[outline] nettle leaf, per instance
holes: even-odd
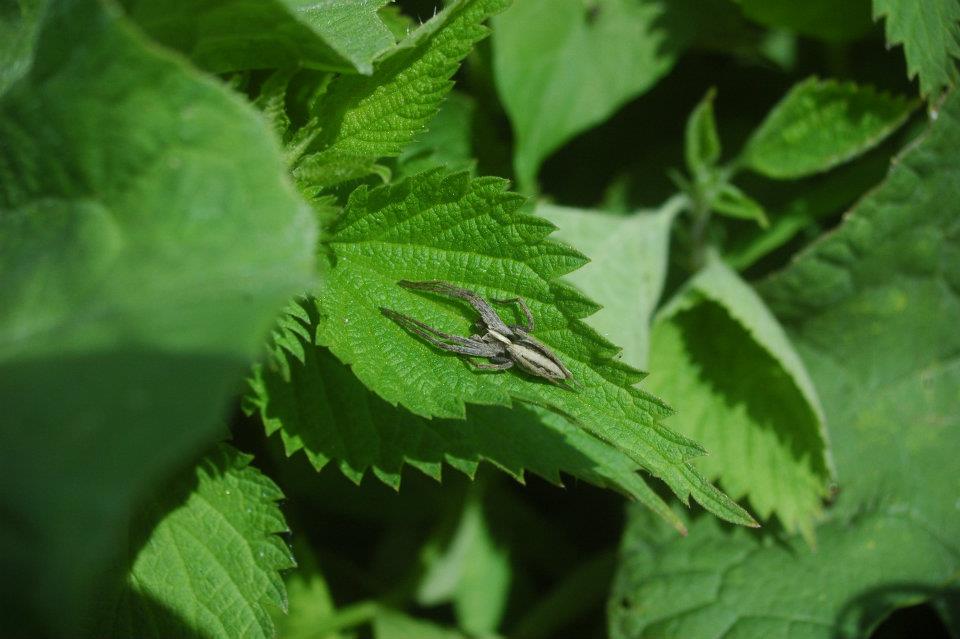
[[[643,374],[612,359],[618,350],[579,320],[597,309],[596,305],[556,278],[584,264],[585,257],[565,246],[545,240],[554,227],[543,219],[517,212],[524,198],[506,191],[504,180],[433,171],[389,187],[355,190],[327,245],[335,259],[326,290],[315,300],[321,319],[316,339],[349,365],[361,381],[390,403],[399,403],[420,416],[464,418],[465,404],[510,405],[515,399],[558,410],[595,435],[619,448],[651,473],[665,481],[682,500],[691,495],[715,514],[739,523],[753,523],[744,511],[701,477],[687,461],[703,453],[700,446],[666,429],[659,421],[672,411],[657,399],[633,387]],[[469,335],[475,316],[461,305],[398,287],[398,280],[412,280],[440,279],[467,287],[488,298],[525,297],[539,323],[536,335],[556,351],[578,381],[578,390],[559,387],[518,373],[480,374],[454,353],[442,353],[411,335],[379,310],[385,306],[447,332]],[[649,495],[644,502],[666,514],[665,504]]]
[[[625,363],[640,368],[647,367],[650,320],[662,293],[667,270],[667,260],[671,227],[674,219],[683,206],[683,198],[674,198],[658,210],[641,211],[628,215],[612,215],[601,211],[577,209],[539,203],[536,213],[557,225],[556,238],[574,245],[590,258],[591,262],[567,275],[568,280],[585,291],[603,307],[584,321],[607,339],[623,346],[622,358]]]
[[[746,16],[764,25],[783,29],[833,42],[841,42],[856,39],[868,33],[871,29],[870,0],[846,0],[839,2],[832,0],[806,0],[799,2],[792,0],[736,0]]]
[[[937,95],[944,88],[957,85],[956,58],[960,57],[960,5],[954,0],[928,0],[917,2],[910,0],[873,0],[873,20],[885,19],[886,42],[890,45],[903,45],[909,79],[919,77],[921,94],[925,96]]]
[[[684,148],[686,164],[691,175],[695,176],[704,175],[716,164],[720,157],[721,151],[721,144],[716,125],[713,105],[716,94],[716,90],[712,87],[692,111],[686,123]]]
[[[914,101],[877,92],[869,87],[862,87],[853,83],[809,78],[793,87],[771,111],[747,142],[740,161],[744,166],[769,177],[779,179],[792,179],[824,171],[858,156],[876,145],[901,125],[917,105]]]
[[[295,174],[300,181],[318,187],[328,187],[348,180],[360,178],[375,172],[377,158],[396,156],[426,125],[437,112],[443,99],[453,85],[451,78],[458,68],[459,63],[489,31],[482,23],[505,6],[508,0],[456,0],[399,44],[396,50],[379,64],[371,77],[341,76],[334,80],[319,101],[315,111],[319,131],[295,170]]]
[[[253,457],[221,444],[189,473],[183,475],[159,498],[145,506],[131,532],[132,542],[144,537],[143,547],[134,547],[125,587],[100,631],[104,636],[144,637],[274,637],[272,611],[286,609],[286,593],[278,571],[296,566],[284,541],[277,534],[288,530],[276,501],[283,497],[277,485],[249,464]]]
[[[533,190],[540,164],[548,155],[574,136],[604,120],[627,101],[647,90],[671,69],[686,40],[668,32],[667,7],[655,0],[612,0],[590,3],[579,0],[524,0],[515,3],[494,21],[493,62],[496,85],[517,137],[514,164],[518,182],[523,190]]]
[[[719,478],[725,489],[738,498],[746,495],[762,519],[775,513],[789,531],[801,530],[811,539],[813,524],[832,477],[823,416],[817,395],[802,363],[779,324],[753,290],[716,256],[709,256],[707,266],[659,313],[652,332],[650,364],[655,373],[648,380],[649,388],[663,396],[682,398],[685,406],[674,419],[680,432],[704,442],[711,455],[696,462],[708,477]]]
[[[637,473],[638,465],[626,455],[551,412],[532,406],[503,407],[470,406],[465,420],[424,419],[384,401],[361,384],[357,378],[325,348],[318,348],[313,339],[319,319],[314,303],[292,306],[274,336],[274,357],[262,367],[257,367],[251,385],[253,392],[247,399],[247,408],[259,411],[269,434],[279,431],[288,456],[302,450],[315,468],[321,469],[333,459],[345,475],[358,483],[369,469],[386,484],[399,489],[403,464],[409,464],[439,481],[444,462],[473,478],[480,461],[486,460],[523,483],[525,471],[534,472],[554,484],[561,484],[560,470],[601,487],[610,487],[639,500],[651,500],[649,488]]]
[[[392,47],[396,42],[394,34],[381,18],[380,10],[392,0],[283,0],[297,17],[311,25],[336,51],[345,56],[360,73],[367,75],[372,74],[374,61],[382,54]]]
[[[305,66],[311,68],[351,73],[371,73],[373,59],[393,44],[393,37],[376,13],[383,1],[374,0],[351,1],[339,0],[258,0],[252,3],[245,0],[171,0],[162,3],[151,0],[121,0],[130,17],[149,35],[161,43],[186,55],[194,64],[215,73],[243,70]]]
[[[0,597],[4,623],[33,635],[74,635],[95,599],[105,566],[113,560],[132,508],[190,456],[222,435],[223,415],[284,302],[313,282],[316,223],[288,181],[279,149],[259,114],[232,94],[141,37],[123,18],[99,3],[74,1],[51,3],[38,36],[34,66],[0,98],[0,341],[0,403],[4,408],[0,457],[6,484],[0,500],[0,570],[6,575]],[[30,631],[32,624],[46,625],[46,632]]]
[[[951,596],[960,566],[960,513],[955,506],[960,482],[954,472],[960,435],[957,389],[960,385],[960,285],[960,161],[960,96],[951,95],[927,134],[896,161],[884,183],[861,200],[839,229],[803,253],[784,271],[763,283],[759,290],[784,323],[814,380],[829,420],[833,452],[842,489],[817,530],[817,550],[811,550],[798,538],[768,538],[722,529],[705,517],[695,523],[683,545],[671,542],[667,528],[639,511],[624,540],[621,568],[610,599],[611,637],[715,637],[719,627],[731,634],[777,636],[802,634],[811,638],[866,637],[894,609]]]
[[[749,196],[733,184],[729,182],[723,182],[717,189],[711,201],[711,208],[717,213],[731,218],[755,221],[761,227],[767,227],[769,223],[765,212],[761,204]]]
[[[452,172],[464,170],[472,172],[476,164],[476,160],[473,156],[471,136],[476,107],[475,100],[466,94],[451,92],[442,105],[439,111],[429,123],[423,134],[404,148],[397,160],[397,169],[394,173],[394,178],[398,179],[431,169],[443,167]]]

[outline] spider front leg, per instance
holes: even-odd
[[[409,316],[381,306],[382,313],[405,329],[440,349],[464,355],[487,358],[495,357],[501,354],[502,350],[490,344],[478,340],[445,333]]]
[[[478,312],[486,328],[491,329],[508,336],[512,333],[509,328],[485,300],[470,290],[455,286],[447,282],[437,280],[419,281],[399,280],[398,285],[411,289],[428,291],[465,300]]]
[[[535,322],[532,314],[529,308],[521,297],[514,297],[516,298],[502,299],[490,298],[495,302],[505,304],[512,303],[517,304],[520,309],[526,318],[527,324],[524,328],[527,332],[533,332],[535,327]]]

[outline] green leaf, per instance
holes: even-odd
[[[593,3],[576,0],[521,0],[494,21],[493,62],[497,89],[512,123],[516,138],[514,165],[519,184],[525,192],[534,189],[539,166],[547,156],[577,134],[603,121],[627,101],[647,90],[671,69],[685,41],[669,36],[665,24],[667,8],[657,0],[609,0]]]
[[[290,550],[277,534],[288,531],[277,502],[283,495],[272,481],[249,464],[252,458],[222,444],[188,473],[180,477],[166,492],[143,509],[131,532],[131,540],[146,539],[141,548],[132,547],[131,567],[111,617],[100,630],[101,636],[144,637],[194,636],[207,638],[228,637],[274,637],[274,626],[270,612],[286,608],[286,593],[278,571],[295,566]]]
[[[393,175],[398,179],[431,169],[444,167],[451,171],[467,170],[472,171],[476,163],[471,146],[472,126],[476,108],[476,102],[466,94],[452,92],[444,102],[436,116],[431,120],[423,134],[403,149],[398,159],[398,169]]]
[[[298,18],[307,23],[339,53],[348,59],[360,73],[367,75],[372,74],[374,61],[395,44],[395,36],[381,18],[380,10],[391,0],[283,0],[284,4],[291,9]]]
[[[752,523],[748,515],[700,476],[687,461],[703,452],[702,447],[666,429],[659,421],[672,411],[660,401],[633,387],[643,374],[612,359],[618,350],[579,320],[598,308],[571,287],[555,280],[585,263],[582,254],[545,239],[554,229],[546,220],[516,212],[524,198],[505,191],[505,181],[493,178],[469,179],[466,174],[447,175],[435,170],[390,187],[356,189],[328,242],[334,259],[327,290],[315,300],[322,321],[317,329],[317,342],[330,348],[366,385],[390,403],[400,403],[419,416],[464,418],[465,404],[510,405],[514,399],[553,408],[624,452],[652,474],[664,480],[681,499],[694,498],[717,515],[742,523]],[[398,280],[440,279],[465,286],[488,298],[525,297],[538,322],[537,335],[566,363],[580,387],[573,391],[516,373],[480,374],[453,353],[442,353],[407,332],[379,310],[385,306],[445,331],[468,336],[474,317],[461,305],[398,287]],[[649,494],[648,503],[662,513],[666,508]]]
[[[960,5],[954,0],[927,0],[921,3],[910,0],[873,0],[873,20],[884,19],[888,46],[903,45],[909,79],[919,77],[921,95],[934,96],[947,87],[956,86],[957,80],[956,58],[960,56]]]
[[[267,365],[256,369],[247,408],[259,411],[269,434],[279,430],[288,456],[302,450],[318,471],[333,459],[345,475],[358,483],[369,469],[386,484],[399,489],[403,464],[409,464],[439,481],[444,462],[473,478],[480,461],[486,460],[523,483],[525,471],[530,471],[557,485],[562,484],[560,471],[602,487],[610,487],[641,501],[654,502],[650,489],[636,472],[638,465],[627,456],[556,415],[535,407],[518,406],[511,410],[499,407],[470,406],[466,420],[427,420],[385,402],[365,388],[346,366],[337,361],[326,349],[316,347],[312,339],[319,319],[314,305],[292,307],[275,337],[275,355]]]
[[[714,115],[713,103],[716,95],[716,90],[712,87],[692,111],[686,123],[685,132],[685,157],[687,166],[691,175],[697,176],[706,174],[709,168],[713,167],[720,158],[721,146]]]
[[[252,3],[245,0],[168,0],[162,3],[151,0],[121,0],[131,19],[150,36],[162,44],[186,55],[194,64],[214,73],[242,70],[302,66],[333,71],[371,73],[373,58],[393,44],[393,37],[377,16],[376,10],[381,3],[376,0],[361,0],[360,4],[343,0],[315,0],[308,4],[301,0],[258,0]],[[310,8],[322,5],[323,15]],[[359,33],[366,35],[362,41],[354,37]]]
[[[417,603],[428,607],[452,601],[459,627],[474,636],[490,635],[498,629],[504,615],[511,585],[512,571],[508,548],[495,537],[486,518],[481,490],[474,484],[469,489],[463,503],[460,518],[451,537],[443,548],[429,547],[423,552],[427,555],[423,574],[417,587]]]
[[[736,0],[747,17],[764,25],[783,29],[832,42],[842,42],[856,39],[868,33],[871,29],[870,0],[844,0],[840,3],[833,0],[804,0],[800,3],[793,0]]]
[[[445,628],[430,621],[414,618],[390,609],[384,609],[373,619],[373,635],[375,639],[467,639],[467,636],[454,629]]]
[[[730,182],[724,182],[719,187],[714,197],[711,201],[711,209],[718,213],[733,218],[754,221],[761,227],[767,227],[769,223],[763,207],[755,200],[744,193],[740,189]]]
[[[667,397],[684,399],[684,407],[674,419],[678,430],[703,442],[712,454],[696,462],[709,478],[717,478],[736,499],[745,495],[763,520],[775,513],[789,531],[801,530],[809,538],[832,476],[822,409],[806,370],[780,325],[753,290],[715,256],[710,256],[706,267],[659,313],[652,332],[650,363],[655,373],[647,380],[652,391]]]
[[[556,238],[574,245],[591,259],[590,263],[571,273],[567,279],[590,294],[602,307],[597,313],[587,318],[586,322],[606,338],[623,346],[622,360],[629,365],[642,368],[647,366],[650,320],[662,293],[667,269],[667,257],[671,225],[684,202],[677,197],[655,211],[639,211],[627,216],[543,204],[539,204],[535,212],[558,226]]]
[[[375,171],[376,160],[383,157],[395,157],[433,118],[453,84],[451,80],[461,61],[488,31],[481,23],[504,7],[506,0],[457,0],[398,45],[397,50],[380,63],[371,77],[341,76],[333,81],[315,109],[319,131],[310,148],[296,168],[295,174],[300,181],[318,187],[328,187],[341,182],[366,176]]]
[[[896,161],[886,181],[865,197],[840,228],[797,258],[788,269],[762,284],[760,291],[785,324],[814,380],[828,417],[841,490],[816,533],[818,545],[814,551],[795,538],[770,538],[721,529],[706,517],[696,522],[682,545],[669,540],[670,531],[640,511],[624,540],[621,569],[610,599],[612,637],[715,637],[718,626],[745,635],[781,636],[789,634],[818,638],[867,636],[892,610],[944,597],[955,591],[960,561],[960,511],[955,507],[960,481],[954,472],[960,435],[957,389],[960,385],[960,285],[960,236],[957,224],[960,195],[960,96],[952,95],[925,136]]]
[[[748,141],[740,161],[744,166],[772,178],[791,179],[824,171],[858,156],[874,146],[899,127],[916,106],[913,101],[877,92],[869,87],[862,87],[855,84],[809,78],[793,87],[788,93],[770,112]]]
[[[280,153],[260,115],[222,88],[138,36],[136,31],[99,3],[67,1],[52,4],[39,34],[34,68],[0,97],[0,303],[0,403],[4,408],[0,462],[6,487],[0,499],[0,569],[6,577],[0,590],[3,624],[34,635],[76,634],[91,605],[106,565],[114,558],[132,508],[189,458],[221,436],[223,414],[283,303],[312,282],[317,225],[287,179]],[[32,623],[46,625],[47,632],[31,631]]]

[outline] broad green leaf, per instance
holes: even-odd
[[[711,455],[695,462],[709,478],[718,478],[726,490],[737,498],[748,496],[755,511],[765,520],[775,513],[789,531],[801,530],[810,539],[814,520],[821,510],[820,502],[827,494],[832,475],[823,417],[817,395],[803,365],[781,327],[754,291],[718,258],[711,255],[705,268],[659,313],[652,332],[650,362],[652,373],[647,382],[652,391],[668,398],[683,399],[684,407],[673,420],[679,431],[704,443]]]
[[[373,620],[373,633],[374,639],[467,639],[468,635],[463,634],[454,629],[446,628],[431,621],[414,618],[394,610],[384,609]]]
[[[259,411],[269,434],[279,430],[288,456],[302,450],[318,471],[333,459],[344,474],[358,484],[369,468],[383,483],[399,488],[403,464],[409,464],[439,481],[444,462],[473,478],[479,463],[484,459],[522,482],[526,471],[534,472],[552,483],[561,484],[561,471],[598,486],[613,488],[637,500],[653,502],[649,488],[637,473],[638,465],[613,447],[597,439],[557,415],[535,407],[517,406],[513,410],[497,407],[471,406],[465,420],[428,420],[391,405],[362,386],[350,370],[312,340],[319,318],[310,305],[292,307],[275,336],[275,355],[268,364],[255,370],[248,407]]]
[[[772,538],[719,529],[707,517],[696,522],[682,545],[667,539],[671,531],[640,512],[623,542],[623,564],[610,601],[612,637],[715,637],[719,627],[732,636],[865,637],[894,609],[944,597],[955,591],[960,562],[960,511],[956,506],[960,477],[953,471],[960,442],[960,359],[960,294],[960,237],[956,223],[960,214],[960,96],[952,95],[925,137],[898,159],[885,182],[865,197],[837,231],[801,254],[789,268],[762,284],[760,291],[785,324],[812,376],[828,417],[841,492],[816,531],[817,549],[809,549],[797,538]]]
[[[298,18],[307,23],[339,53],[348,59],[359,72],[368,75],[372,73],[374,61],[395,44],[395,36],[381,18],[380,9],[392,0],[283,0],[284,4],[291,9]]]
[[[764,25],[783,29],[833,42],[840,42],[856,39],[866,34],[871,28],[870,0],[804,0],[800,2],[793,0],[736,0],[746,16]]]
[[[243,70],[302,66],[333,71],[371,73],[373,58],[393,44],[392,36],[377,16],[378,1],[370,0],[348,3],[343,0],[320,0],[308,4],[299,0],[258,0],[254,3],[243,0],[120,0],[131,19],[150,36],[162,44],[186,55],[194,64],[215,73]],[[367,39],[360,41],[353,36],[363,32]],[[324,18],[316,14],[321,4],[324,10]]]
[[[716,125],[713,106],[716,90],[711,88],[690,114],[685,127],[685,143],[684,147],[686,164],[691,175],[696,176],[705,175],[719,160],[721,152],[721,144]]]
[[[633,387],[643,374],[613,359],[618,350],[580,320],[598,307],[557,278],[583,265],[585,257],[567,247],[545,239],[555,227],[543,219],[517,212],[524,198],[506,191],[504,180],[433,171],[393,186],[355,190],[328,243],[333,260],[327,288],[315,301],[321,321],[317,329],[317,342],[330,348],[366,386],[391,403],[400,403],[418,416],[464,418],[465,404],[510,405],[515,400],[546,406],[565,415],[596,436],[619,448],[651,473],[665,481],[683,501],[690,495],[717,515],[741,523],[753,523],[747,514],[696,472],[688,461],[704,452],[700,446],[664,427],[660,420],[672,412],[664,403]],[[383,306],[451,333],[469,335],[475,317],[460,304],[400,288],[396,282],[403,280],[445,280],[474,290],[487,298],[525,297],[538,322],[536,333],[569,367],[579,387],[563,388],[512,370],[498,374],[480,373],[455,354],[440,352],[382,314]],[[664,503],[650,495],[646,502],[664,513]]]
[[[288,531],[277,502],[283,495],[274,483],[250,464],[252,457],[223,444],[165,490],[164,496],[153,500],[143,509],[131,532],[131,543],[145,538],[143,545],[131,547],[130,570],[109,618],[98,632],[101,636],[156,638],[179,636],[212,638],[225,637],[274,637],[273,611],[286,609],[286,593],[278,571],[295,566],[290,550],[277,534]]]
[[[434,118],[430,121],[422,135],[405,147],[397,159],[398,170],[394,172],[395,180],[427,170],[442,167],[450,171],[473,170],[476,163],[471,146],[472,127],[476,105],[473,99],[466,94],[451,92]]]
[[[518,182],[524,191],[534,190],[539,165],[557,148],[577,134],[603,121],[627,101],[645,91],[670,70],[686,41],[669,34],[665,18],[668,8],[659,0],[602,0],[590,3],[579,0],[519,0],[494,21],[493,62],[497,89],[512,123],[516,138],[514,165]]]
[[[443,548],[427,547],[424,570],[417,589],[417,602],[424,606],[434,606],[452,601],[459,627],[473,636],[487,636],[496,631],[502,621],[511,587],[512,572],[508,548],[495,538],[486,517],[482,497],[482,484],[474,484],[469,489],[463,503],[460,518],[452,535]]]
[[[315,114],[320,129],[307,153],[294,171],[300,181],[318,187],[327,187],[341,182],[366,176],[374,172],[377,159],[396,156],[433,118],[453,84],[451,78],[458,68],[460,62],[489,31],[482,23],[505,6],[507,0],[456,0],[403,41],[391,55],[378,64],[372,77],[342,76],[333,81],[318,103]]]
[[[114,558],[132,507],[186,461],[221,435],[223,413],[285,300],[312,284],[316,225],[286,178],[280,152],[259,115],[222,88],[140,38],[123,19],[95,2],[65,1],[52,4],[41,29],[33,69],[0,97],[0,403],[4,408],[0,457],[6,483],[0,502],[0,569],[6,577],[0,590],[3,625],[37,635],[75,634],[108,563]],[[31,631],[31,623],[44,624],[47,632]]]
[[[714,197],[711,201],[711,208],[717,213],[733,218],[753,221],[762,227],[767,227],[769,223],[763,207],[755,200],[743,192],[731,182],[725,182],[719,186]]]
[[[960,4],[954,0],[926,0],[919,2],[912,0],[873,0],[873,20],[884,19],[887,45],[903,45],[909,78],[919,77],[921,95],[934,96],[944,88],[957,85],[956,57],[960,57]]]
[[[586,319],[587,323],[607,339],[623,346],[622,359],[627,365],[643,368],[647,366],[650,320],[662,293],[667,269],[667,259],[670,231],[673,221],[683,204],[682,198],[675,198],[655,211],[640,211],[626,216],[543,204],[538,205],[536,213],[558,226],[556,238],[574,246],[590,258],[591,262],[571,273],[567,279],[585,291],[603,307],[598,312]]]
[[[793,87],[788,93],[770,112],[748,141],[741,159],[743,165],[766,176],[779,179],[790,179],[821,172],[854,158],[876,145],[902,124],[915,107],[915,103],[904,98],[887,95],[855,84],[809,78]]]

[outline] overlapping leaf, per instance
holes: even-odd
[[[495,76],[499,93],[516,131],[515,169],[521,186],[527,189],[534,187],[537,170],[544,159],[571,137],[608,117],[623,103],[646,90],[673,67],[678,51],[687,42],[668,36],[665,17],[668,8],[658,1],[611,0],[590,6],[579,0],[524,0],[516,3],[496,21],[493,40]]]
[[[253,3],[242,0],[168,0],[164,2],[149,0],[121,0],[129,15],[144,31],[164,45],[179,51],[205,70],[218,73],[250,69],[263,69],[301,66],[350,73],[371,73],[373,59],[393,44],[393,36],[376,14],[382,0],[364,0],[360,3],[341,0],[259,0]]]
[[[444,97],[452,87],[451,78],[461,61],[488,31],[482,22],[505,7],[506,0],[457,0],[402,42],[394,52],[380,63],[371,77],[341,76],[332,82],[315,108],[316,124],[320,129],[307,152],[294,171],[299,180],[313,186],[324,187],[365,176],[375,171],[377,158],[396,156],[425,126],[436,113]]]
[[[601,211],[578,209],[542,204],[537,207],[537,213],[558,226],[556,237],[575,246],[591,259],[590,263],[571,273],[567,278],[587,293],[603,307],[585,321],[607,339],[623,346],[622,358],[625,363],[638,368],[646,368],[650,337],[650,321],[662,293],[666,276],[670,232],[674,219],[683,205],[682,198],[675,198],[657,210],[636,212],[626,216],[608,214]]]
[[[277,534],[288,530],[276,501],[283,496],[275,484],[250,464],[252,457],[223,444],[165,490],[163,496],[144,507],[131,533],[133,543],[144,537],[143,547],[134,547],[128,576],[109,618],[104,621],[99,633],[103,636],[158,638],[185,636],[210,638],[249,637],[273,638],[274,628],[271,612],[286,609],[286,593],[278,571],[295,566],[290,550]]]
[[[748,141],[741,160],[745,166],[767,176],[780,179],[791,179],[824,171],[861,154],[876,145],[903,123],[916,105],[905,99],[888,95],[854,84],[811,78],[796,85],[770,112]]]
[[[743,511],[696,472],[687,460],[704,453],[701,447],[664,427],[659,421],[671,412],[662,402],[633,387],[643,374],[612,359],[618,350],[579,320],[595,311],[597,306],[556,278],[584,264],[584,257],[567,247],[545,240],[554,227],[544,220],[517,212],[523,198],[506,191],[503,180],[433,171],[393,186],[367,190],[364,186],[353,193],[328,245],[335,261],[325,290],[315,300],[320,319],[316,339],[349,365],[362,382],[390,403],[399,403],[421,416],[464,418],[466,404],[509,405],[516,399],[549,407],[564,414],[590,432],[620,449],[648,471],[665,481],[684,501],[689,495],[720,516],[742,523],[753,523]],[[557,352],[579,381],[577,390],[555,386],[519,373],[480,374],[454,354],[443,354],[409,334],[379,311],[386,306],[449,332],[468,335],[474,318],[461,306],[401,289],[396,282],[402,279],[417,280],[440,279],[466,286],[487,297],[525,297],[538,322],[537,336]],[[664,503],[649,492],[642,499],[667,517]]]
[[[801,530],[811,542],[814,522],[833,479],[823,415],[817,395],[803,365],[782,328],[754,291],[715,256],[657,316],[651,340],[651,367],[658,371],[649,380],[650,388],[666,397],[684,398],[685,410],[674,418],[680,431],[703,442],[713,455],[696,462],[709,478],[719,478],[725,489],[737,498],[747,495],[760,518],[766,519],[775,512],[789,531]]]
[[[874,19],[884,18],[887,42],[891,45],[902,45],[906,59],[908,78],[918,77],[922,94],[927,96],[936,94],[945,87],[955,86],[957,79],[956,58],[960,57],[960,4],[953,0],[926,0],[922,3],[911,0],[873,0],[873,11]]]
[[[770,539],[722,530],[706,519],[693,525],[688,543],[674,544],[641,512],[624,540],[622,568],[610,600],[612,637],[715,637],[719,628],[734,636],[772,636],[790,633],[813,637],[865,637],[894,608],[949,596],[960,567],[960,514],[955,506],[960,480],[953,472],[960,433],[957,390],[960,385],[960,226],[960,160],[960,97],[952,95],[924,139],[900,158],[884,183],[861,202],[839,230],[806,252],[788,269],[764,283],[760,290],[786,325],[815,382],[828,417],[841,490],[826,522],[817,528],[817,551],[806,548],[797,538]]]
[[[317,227],[287,179],[278,148],[258,115],[231,94],[140,37],[138,31],[100,3],[68,0],[51,4],[39,33],[34,66],[0,98],[0,357],[0,403],[4,408],[0,465],[4,470],[0,554],[0,623],[29,635],[61,636],[79,633],[106,567],[114,557],[132,508],[187,458],[222,434],[222,415],[283,302],[311,284]]]

